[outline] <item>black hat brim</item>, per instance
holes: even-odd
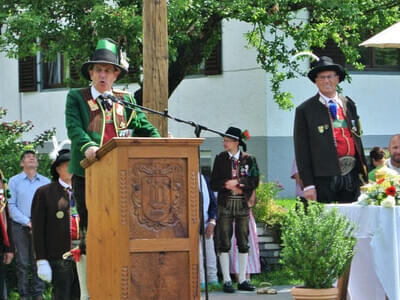
[[[338,74],[339,78],[339,82],[342,82],[345,78],[346,74],[342,66],[337,64],[330,64],[332,65],[319,66],[315,67],[309,71],[308,76],[308,77],[311,81],[315,83],[315,80],[318,73],[325,71],[334,71]]]
[[[65,153],[57,157],[57,158],[53,163],[51,166],[50,172],[54,181],[59,179],[59,175],[56,169],[58,166],[65,162],[70,161],[70,153],[68,152],[69,153]]]

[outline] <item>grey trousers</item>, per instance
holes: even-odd
[[[42,280],[38,278],[37,274],[37,270],[36,263],[34,257],[33,250],[32,235],[31,230],[27,227],[15,222],[12,222],[13,238],[16,250],[15,256],[17,281],[18,291],[21,297],[27,297],[31,296],[34,297],[42,295],[45,289],[45,284]],[[29,281],[31,275],[31,283]]]

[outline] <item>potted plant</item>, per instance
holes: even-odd
[[[354,226],[345,216],[340,215],[336,209],[326,210],[323,205],[315,202],[310,202],[306,212],[303,205],[300,201],[297,206],[297,210],[293,209],[289,212],[281,228],[283,248],[281,252],[281,263],[288,268],[293,275],[304,282],[304,286],[300,287],[293,287],[292,294],[295,299],[327,299],[338,300],[339,289],[333,287],[334,282],[349,268],[352,259],[354,255],[354,248],[356,241],[355,237],[353,236]]]
[[[256,190],[256,194],[257,204],[252,209],[256,222],[263,224],[272,228],[275,227],[279,227],[283,221],[287,212],[288,211],[281,206],[276,204],[274,200],[279,192],[283,189],[279,183],[271,181],[272,182],[261,182]]]

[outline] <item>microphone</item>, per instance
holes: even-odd
[[[117,102],[115,103],[121,102],[111,93],[113,92],[107,91],[102,94],[102,95],[105,99],[109,99],[113,102]]]
[[[105,92],[104,94],[100,94],[98,97],[101,101],[102,106],[107,110],[111,110],[112,108],[112,104],[113,100],[111,98],[110,100],[109,94],[108,96]]]

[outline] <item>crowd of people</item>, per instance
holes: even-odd
[[[113,89],[113,83],[127,73],[127,67],[121,63],[118,46],[111,39],[100,39],[92,58],[81,67],[82,75],[93,83],[90,87],[72,90],[68,93],[65,112],[67,133],[71,143],[71,150],[63,149],[58,152],[51,166],[51,179],[37,173],[38,163],[36,149],[24,149],[20,161],[22,172],[10,178],[8,187],[11,195],[6,193],[5,179],[0,171],[0,198],[1,251],[3,258],[0,262],[0,298],[4,293],[4,264],[9,264],[15,256],[19,299],[42,300],[46,282],[52,282],[53,299],[89,299],[86,283],[86,233],[88,225],[88,214],[85,198],[85,173],[79,162],[83,159],[96,160],[96,153],[101,146],[114,137],[128,137],[133,136],[160,137],[159,133],[141,111],[112,100],[107,95],[132,103],[136,103],[130,93]],[[400,135],[393,136],[388,147],[389,159],[382,147],[374,147],[370,153],[372,167],[368,169],[361,137],[362,132],[355,102],[337,93],[337,85],[347,77],[343,67],[335,63],[328,57],[321,57],[308,73],[308,77],[317,87],[318,93],[298,106],[296,110],[294,126],[294,138],[295,158],[291,175],[296,181],[298,195],[305,204],[309,201],[349,203],[356,201],[362,184],[374,180],[381,169],[387,168],[400,175]],[[250,273],[260,273],[260,260],[255,222],[251,209],[256,203],[256,189],[259,183],[259,171],[255,157],[246,152],[245,133],[237,127],[228,127],[223,140],[224,151],[216,155],[210,176],[199,175],[199,183],[202,193],[204,226],[199,230],[205,245],[199,244],[200,266],[205,249],[207,275],[201,267],[201,284],[218,285],[217,266],[219,262],[223,283],[222,288],[227,294],[236,292],[230,275],[235,273],[238,290],[254,291],[255,287],[250,282]]]
[[[101,146],[114,137],[144,136],[149,137],[160,137],[158,132],[141,111],[112,100],[107,95],[132,103],[136,103],[130,93],[113,89],[113,83],[127,73],[127,66],[121,64],[118,47],[112,39],[101,39],[97,44],[93,57],[81,67],[81,71],[83,76],[91,81],[91,87],[71,90],[67,96],[65,115],[67,132],[71,145],[71,150],[61,149],[56,155],[50,169],[51,179],[37,173],[38,163],[36,149],[25,149],[21,156],[22,172],[10,178],[9,187],[11,194],[9,199],[4,198],[0,219],[2,227],[2,252],[4,256],[0,270],[0,289],[3,289],[4,275],[3,264],[9,264],[15,254],[17,282],[20,299],[41,300],[48,281],[52,286],[52,299],[90,299],[86,286],[86,233],[88,225],[88,214],[85,198],[85,173],[80,164],[81,159],[96,160],[96,152]],[[200,177],[205,205],[204,216],[204,227],[201,233],[206,239],[207,274],[210,284],[218,284],[216,257],[214,253],[218,253],[224,280],[223,289],[227,292],[234,292],[229,272],[237,273],[239,290],[255,290],[250,283],[248,273],[260,271],[258,248],[254,219],[250,211],[255,201],[255,192],[259,179],[259,172],[255,158],[247,153],[242,131],[234,126],[227,130],[223,143],[225,151],[218,155],[209,182],[204,176]],[[249,234],[253,249],[249,260]],[[216,228],[217,243],[214,250],[214,228]],[[4,208],[8,200],[8,210]],[[205,274],[201,282],[205,282]]]

